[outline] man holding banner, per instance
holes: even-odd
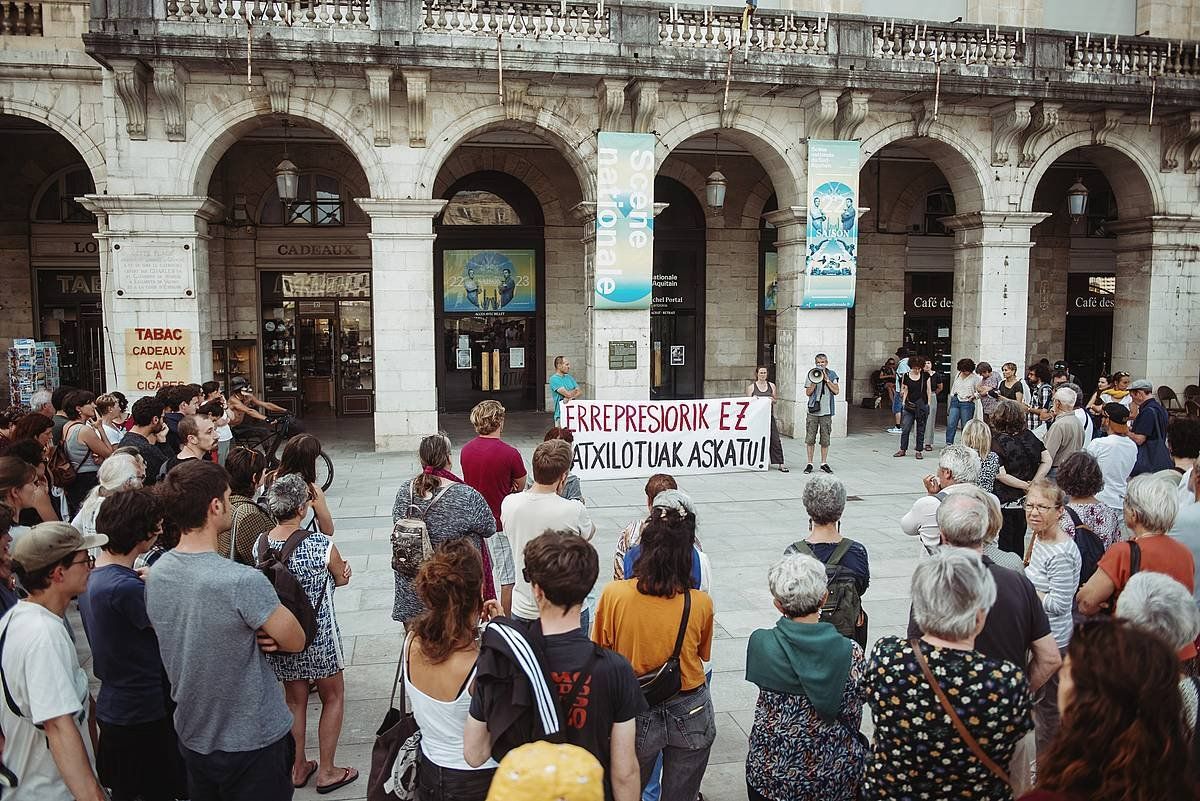
[[[826,354],[820,353],[815,356],[815,367],[806,375],[805,390],[808,401],[806,424],[807,465],[804,471],[808,475],[814,471],[813,456],[818,433],[820,434],[821,456],[821,470],[827,473],[833,472],[828,463],[828,456],[834,408],[834,398],[840,391],[838,374],[828,368],[828,360]]]

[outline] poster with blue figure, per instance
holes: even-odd
[[[475,313],[483,311],[536,312],[536,253],[532,250],[448,250],[443,253],[443,308],[444,312]]]
[[[853,307],[857,265],[858,211],[857,204],[860,149],[858,141],[809,140],[808,145],[808,176],[806,254],[801,308],[848,308]]]

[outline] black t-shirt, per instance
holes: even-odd
[[[922,372],[919,379],[914,380],[909,373],[905,373],[902,378],[902,385],[908,388],[907,401],[919,404],[927,403],[926,388],[930,379],[930,375]]]
[[[1042,453],[1045,449],[1044,443],[1026,428],[1015,436],[1003,432],[993,437],[992,450],[997,453],[1000,465],[1008,474],[1024,481],[1031,481],[1039,468]],[[995,494],[1003,504],[1022,498],[1025,492],[997,481],[994,487]]]
[[[985,556],[983,560],[997,586],[996,601],[989,612],[983,629],[976,639],[975,650],[989,657],[1006,660],[1024,669],[1027,661],[1027,653],[1031,643],[1051,633],[1045,609],[1032,584],[1023,574],[997,565]],[[907,637],[916,639],[923,634],[913,618],[911,608]]]
[[[145,467],[145,479],[144,484],[148,486],[155,483],[158,479],[163,464],[170,456],[163,448],[156,444],[152,444],[142,435],[136,432],[130,431],[124,435],[118,446],[123,447],[131,446],[136,448],[142,457]]]
[[[613,724],[632,720],[647,708],[631,665],[624,656],[595,645],[580,629],[570,633],[544,636],[546,666],[555,685],[560,699],[570,694],[580,673],[598,648],[599,652],[589,674],[582,677],[584,683],[566,717],[565,738],[567,742],[585,749],[598,759],[605,771],[606,797],[611,798],[609,775],[611,756],[611,733]],[[473,695],[470,713],[477,721],[485,717],[481,694]]]

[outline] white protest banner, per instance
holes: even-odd
[[[770,398],[733,398],[677,401],[571,401],[563,404],[564,426],[574,433],[574,454],[573,473],[583,480],[639,477],[665,472],[675,476],[740,471],[764,471],[768,469],[771,407]]]

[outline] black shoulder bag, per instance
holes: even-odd
[[[682,688],[682,680],[680,662],[680,656],[690,614],[690,590],[684,590],[684,609],[672,655],[662,666],[656,670],[638,677],[638,683],[649,706],[654,707],[668,700],[680,692]]]

